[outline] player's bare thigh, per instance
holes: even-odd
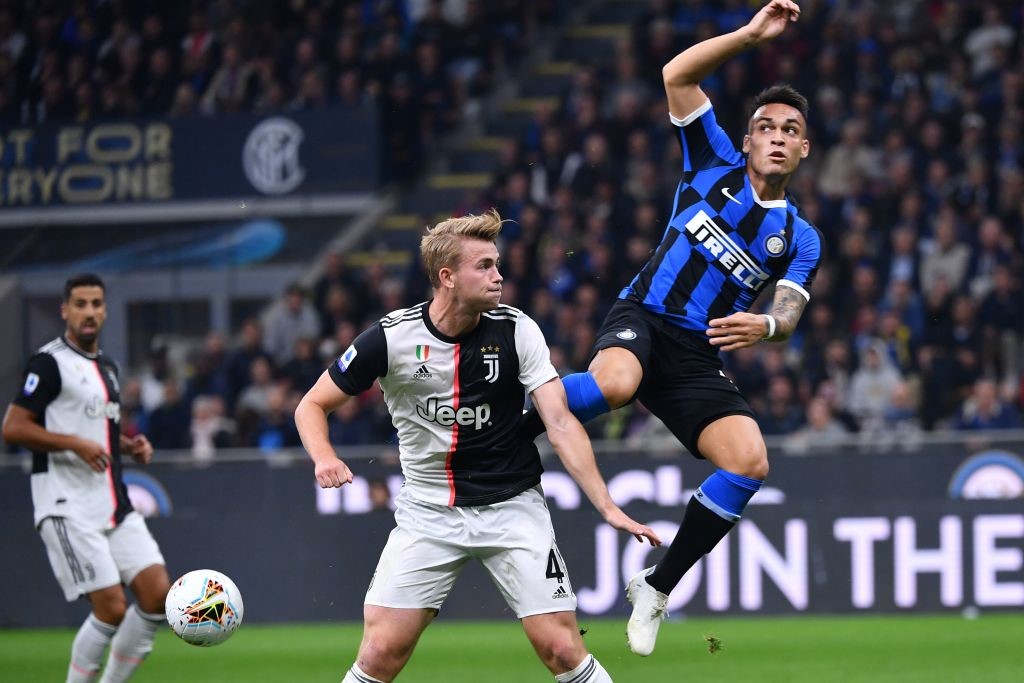
[[[395,678],[409,660],[421,634],[437,614],[437,610],[426,608],[393,608],[366,604],[364,608],[364,631],[356,662],[362,671],[371,676],[386,681],[390,681]]]
[[[556,612],[533,615],[522,618],[521,622],[527,636],[543,663],[556,675],[570,671],[577,667],[587,655],[587,651],[579,632],[575,612],[571,611]]]
[[[630,401],[638,389],[643,377],[643,369],[638,358],[630,351],[621,347],[608,347],[597,352],[588,369],[595,379],[611,409],[623,406]]]
[[[717,467],[724,470],[762,481],[767,477],[769,468],[766,447],[758,425],[753,419],[745,415],[729,415],[718,419],[706,426],[698,438],[697,446],[703,456]]]

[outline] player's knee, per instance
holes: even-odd
[[[746,446],[736,459],[736,467],[734,473],[739,474],[752,479],[763,481],[767,478],[769,471],[769,465],[766,446],[762,441]]]
[[[138,606],[145,612],[151,614],[160,613],[164,611],[166,598],[169,590],[169,584],[144,595],[137,596]]]
[[[597,384],[609,407],[614,410],[628,403],[637,390],[636,382],[627,373],[612,369],[603,369],[591,372]]]
[[[124,619],[128,605],[126,597],[123,593],[118,594],[106,594],[99,598],[92,601],[93,612],[99,620],[106,624],[115,625],[119,625]]]
[[[357,658],[357,662],[360,668],[369,675],[386,680],[394,678],[403,667],[411,654],[413,644],[405,645],[384,639],[364,639]]]
[[[558,672],[572,671],[586,657],[587,653],[578,638],[574,638],[572,633],[557,634],[549,638],[537,648],[542,659],[550,670]]]

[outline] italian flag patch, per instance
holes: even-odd
[[[429,345],[416,345],[416,359],[419,361],[424,361],[428,360],[429,356],[430,349]]]

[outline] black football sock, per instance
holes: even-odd
[[[709,509],[698,500],[697,496],[692,496],[688,504],[680,527],[666,554],[646,580],[648,584],[664,594],[669,594],[679,582],[687,571],[702,557],[713,549],[718,543],[735,526],[735,522],[728,521]]]

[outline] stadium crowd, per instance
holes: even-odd
[[[765,435],[786,435],[794,453],[857,432],[867,440],[939,429],[984,430],[1020,427],[1024,396],[1021,361],[1024,312],[1020,275],[1024,252],[1024,45],[1020,2],[806,0],[801,21],[768,47],[733,60],[702,84],[714,102],[719,122],[737,143],[746,129],[748,100],[765,85],[787,81],[809,96],[811,152],[791,186],[794,199],[823,235],[827,254],[800,329],[787,344],[765,344],[725,356],[729,372],[756,409]],[[0,2],[0,118],[27,124],[141,113],[183,115],[323,106],[326,101],[380,101],[389,154],[398,160],[392,178],[414,175],[425,139],[442,134],[467,112],[465,103],[483,94],[501,63],[528,39],[520,2],[221,2],[215,1],[157,10],[158,3],[73,2],[71,12],[19,12],[15,4]],[[524,136],[506,142],[489,191],[469,194],[453,211],[479,213],[494,205],[509,222],[503,232],[504,303],[522,307],[542,326],[560,372],[585,369],[595,331],[620,290],[641,267],[664,230],[681,163],[661,84],[661,67],[685,46],[746,22],[752,11],[745,1],[653,0],[603,62],[581,64],[556,106],[541,106]],[[333,357],[379,315],[426,298],[428,281],[416,266],[399,275],[375,265],[357,272],[336,253],[311,292],[293,285],[265,319],[246,322],[237,347],[212,333],[185,368],[169,362],[165,348],[155,347],[146,371],[125,384],[127,422],[146,431],[156,448],[187,447],[205,459],[225,444],[272,448],[299,445],[291,415],[295,403]],[[331,439],[340,445],[388,442],[393,431],[379,396],[371,392],[331,416]],[[587,425],[591,435],[642,444],[665,435],[640,405]],[[556,3],[527,3],[531,16],[552,19]],[[465,11],[451,18],[450,4]]]
[[[553,3],[542,0],[467,0],[453,4],[435,0],[382,1],[356,0],[196,0],[189,2],[160,2],[156,0],[47,0],[31,3],[0,0],[0,126],[84,123],[134,116],[190,117],[242,112],[264,113],[311,110],[335,106],[377,105],[383,130],[389,131],[381,151],[386,180],[408,180],[414,177],[431,142],[452,128],[489,88],[496,73],[523,51],[537,27],[553,21]]]

